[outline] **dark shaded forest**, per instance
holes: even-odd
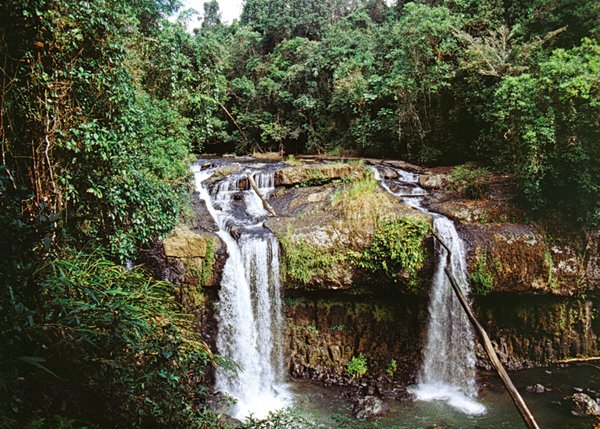
[[[223,25],[216,0],[206,3],[197,29],[189,33],[185,24],[196,17],[191,11],[181,11],[176,0],[98,0],[86,2],[63,0],[5,0],[0,6],[0,359],[0,427],[217,427],[217,417],[206,403],[210,392],[203,370],[212,365],[234,366],[227,359],[214,355],[199,338],[189,317],[173,297],[172,285],[152,279],[143,269],[124,270],[122,266],[188,216],[192,190],[189,166],[197,154],[277,151],[286,154],[325,154],[402,159],[425,165],[467,164],[467,168],[484,167],[512,177],[521,203],[533,216],[559,216],[563,222],[576,226],[600,224],[600,2],[565,0],[445,0],[386,3],[382,0],[246,0],[240,21]],[[175,23],[166,19],[180,12]]]

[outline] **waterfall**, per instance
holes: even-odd
[[[252,414],[262,419],[270,411],[285,407],[289,402],[289,396],[283,383],[283,371],[282,328],[283,324],[280,288],[280,254],[278,240],[262,225],[266,214],[259,196],[251,189],[246,189],[247,174],[252,174],[262,195],[268,195],[274,188],[274,173],[267,171],[255,171],[246,167],[243,173],[230,175],[213,186],[212,195],[204,182],[214,174],[212,169],[203,170],[196,166],[194,170],[196,189],[219,228],[218,235],[226,245],[228,256],[224,268],[219,295],[217,349],[220,354],[231,357],[241,368],[235,373],[220,367],[216,370],[216,389],[228,394],[238,401],[229,414],[241,420]]]
[[[399,169],[388,167],[373,168],[376,178],[388,192],[396,196],[403,195],[407,204],[433,217],[433,230],[451,252],[450,260],[445,247],[435,240],[436,265],[431,287],[430,300],[428,309],[427,336],[423,351],[423,362],[417,377],[417,384],[410,389],[417,399],[426,401],[441,400],[468,414],[482,414],[486,409],[475,400],[477,391],[475,364],[476,365],[474,333],[469,321],[459,302],[445,273],[445,268],[448,267],[461,287],[464,295],[468,296],[469,290],[465,247],[457,232],[454,223],[443,215],[430,212],[421,205],[422,197],[427,192],[418,186],[418,175]],[[391,180],[384,177],[396,177]],[[391,169],[395,173],[389,175]]]

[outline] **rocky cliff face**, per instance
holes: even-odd
[[[278,214],[264,224],[278,237],[282,245],[287,267],[285,287],[305,289],[350,289],[363,284],[368,278],[368,271],[360,263],[360,254],[370,245],[379,225],[401,219],[430,223],[430,218],[393,197],[379,187],[368,168],[361,164],[342,165],[335,167],[315,165],[297,166],[281,170],[276,175],[276,182],[285,184],[271,199],[270,203]],[[319,177],[319,186],[307,185],[315,175]]]
[[[416,270],[408,271],[400,263],[398,276],[391,277],[389,271],[372,269],[375,262],[395,267],[387,260],[365,259],[380,225],[393,222],[430,223],[431,219],[374,185],[368,169],[361,163],[310,163],[283,167],[275,176],[276,190],[269,200],[278,215],[265,222],[280,240],[286,264],[285,283],[286,344],[290,374],[295,377],[320,379],[331,382],[351,382],[347,368],[353,357],[361,355],[366,358],[368,369],[366,378],[411,381],[419,364],[432,264],[431,239],[424,236],[415,240],[425,261]],[[565,358],[598,355],[600,268],[600,231],[590,231],[575,239],[551,238],[541,226],[526,222],[526,216],[510,204],[510,190],[505,178],[494,178],[485,198],[470,199],[452,188],[448,169],[426,171],[413,167],[422,174],[420,184],[432,193],[428,206],[430,210],[443,213],[457,222],[459,233],[468,246],[475,310],[496,346],[502,360],[511,368],[549,364]],[[183,284],[196,281],[197,275],[189,275],[208,264],[200,255],[191,256],[168,244],[163,248],[171,265],[170,279]],[[201,237],[210,237],[215,227],[202,204],[195,203],[196,217],[189,228]],[[219,265],[224,259],[222,248],[215,253],[213,275],[200,289],[207,291],[213,285],[218,287]],[[202,321],[206,331],[214,330],[214,322],[205,314]],[[488,362],[480,350],[479,361],[484,368]],[[209,293],[205,295],[214,301],[216,293]],[[225,167],[219,174],[231,174]]]
[[[433,193],[428,205],[432,210],[442,213],[460,223],[460,233],[470,249],[470,272],[482,272],[490,278],[486,292],[517,292],[563,296],[574,296],[600,288],[600,230],[582,231],[578,234],[572,232],[554,236],[546,231],[543,227],[528,220],[526,215],[509,202],[514,196],[507,177],[491,177],[486,197],[475,199],[466,198],[464,194],[453,190],[451,184],[452,180],[448,169],[439,169],[421,177],[421,184]]]
[[[292,376],[300,378],[312,378],[334,383],[347,383],[352,378],[347,368],[352,359],[362,355],[366,360],[368,377],[375,379],[384,377],[388,382],[395,379],[405,381],[414,379],[416,367],[414,363],[420,360],[421,325],[424,320],[426,311],[426,300],[396,294],[392,300],[389,296],[353,296],[340,293],[321,293],[303,294],[301,298],[288,298],[286,305],[286,317],[288,321],[286,334],[289,357],[289,371]]]

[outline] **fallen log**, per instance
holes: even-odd
[[[247,177],[252,188],[261,200],[266,210],[273,216],[277,216],[276,212],[260,192],[258,187],[251,174],[250,176],[250,173]]]
[[[557,362],[561,364],[576,363],[581,363],[593,361],[600,361],[600,356],[594,356],[596,357],[576,358],[572,358],[560,360]]]
[[[491,362],[502,381],[512,400],[518,410],[526,425],[530,429],[540,429],[532,414],[513,383],[499,359],[485,330],[476,317],[467,300],[464,296],[461,289],[449,268],[449,263],[444,270],[459,301],[462,307],[479,336]],[[434,238],[446,249],[448,261],[450,260],[452,252],[440,238],[434,234]]]

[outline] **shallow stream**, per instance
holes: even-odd
[[[292,383],[292,389],[295,394],[295,407],[306,418],[320,428],[398,428],[413,429],[420,428],[459,429],[517,429],[526,428],[500,381],[495,373],[484,372],[479,374],[480,393],[478,399],[487,409],[483,415],[469,415],[459,411],[442,401],[405,401],[389,400],[385,402],[391,411],[384,417],[368,421],[361,421],[352,418],[352,406],[346,394],[348,390],[344,388],[323,385],[315,382],[301,381]],[[600,390],[600,367],[595,364],[577,364],[562,368],[558,367],[532,369],[512,372],[511,377],[541,427],[545,429],[588,429],[600,427],[600,419],[571,416],[569,409],[560,404],[561,399],[576,392],[575,388],[581,388],[584,392]],[[526,387],[537,383],[542,384],[547,390],[543,393],[526,392]]]

